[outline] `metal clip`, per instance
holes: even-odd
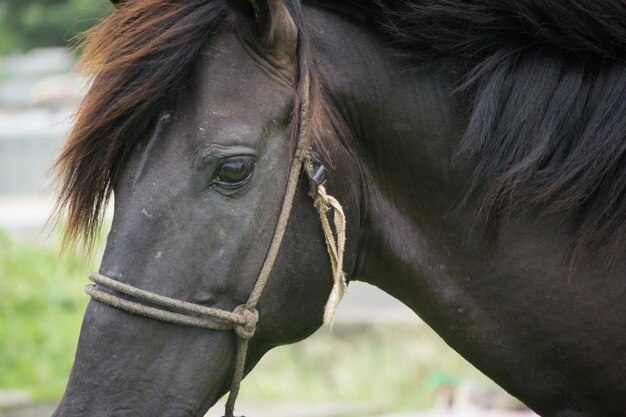
[[[318,191],[320,186],[324,185],[327,180],[327,171],[324,165],[316,158],[313,162],[313,165],[315,170],[312,176],[307,172],[307,176],[309,180],[310,190],[308,194],[314,199],[317,197]]]

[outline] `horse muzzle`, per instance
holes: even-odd
[[[91,300],[84,319],[75,360],[66,391],[53,417],[89,416],[94,417],[137,417],[146,416],[180,417],[201,415],[228,390],[234,370],[236,338],[234,332],[214,331],[166,323],[126,312]]]

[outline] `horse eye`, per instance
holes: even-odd
[[[251,176],[254,166],[254,162],[250,158],[238,157],[234,157],[222,161],[219,166],[215,178],[215,182],[221,185],[230,186],[239,186],[244,185]]]

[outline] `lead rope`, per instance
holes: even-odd
[[[262,294],[278,254],[290,215],[301,171],[304,169],[311,182],[315,181],[312,153],[309,147],[309,77],[307,73],[303,79],[299,130],[295,156],[292,163],[276,228],[269,249],[254,287],[246,303],[238,306],[231,312],[190,303],[149,292],[95,273],[90,275],[89,279],[98,285],[140,300],[148,301],[151,305],[134,302],[102,290],[94,285],[88,285],[85,290],[93,299],[119,309],[135,314],[176,324],[215,330],[234,330],[237,336],[237,346],[235,364],[230,391],[225,408],[225,417],[234,417],[234,407],[244,375],[249,339],[254,336],[259,316],[256,306]],[[346,280],[342,269],[345,244],[345,216],[341,206],[335,198],[327,194],[324,185],[315,183],[315,192],[309,193],[319,214],[331,264],[333,277],[333,286],[326,305],[324,315],[324,324],[332,325],[337,306],[346,290]],[[334,212],[333,221],[337,236],[336,240],[327,216],[331,208]],[[166,307],[168,309],[159,308],[154,306]]]

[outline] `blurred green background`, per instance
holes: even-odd
[[[34,243],[18,243],[4,231],[0,236],[0,290],[2,300],[0,304],[0,361],[3,365],[0,374],[0,388],[17,388],[27,390],[38,400],[57,400],[62,392],[71,364],[82,316],[87,300],[83,294],[84,278],[90,266],[81,264],[81,259],[71,252],[61,258],[56,249]]]
[[[6,54],[10,52],[25,51],[38,47],[60,46],[72,41],[76,34],[83,32],[91,27],[113,8],[108,1],[100,0],[96,1],[92,0],[0,0],[0,54]]]

